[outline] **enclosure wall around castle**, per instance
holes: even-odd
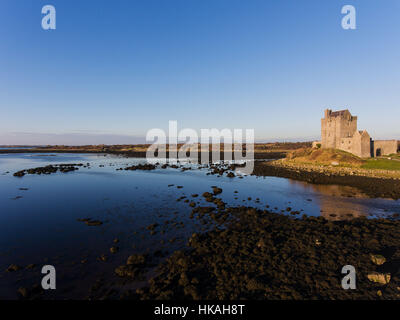
[[[400,145],[399,141],[395,140],[374,140],[373,143],[373,156],[378,157],[383,155],[387,155],[394,154],[400,151]]]

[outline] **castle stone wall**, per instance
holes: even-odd
[[[325,112],[325,117],[321,121],[321,128],[322,148],[331,148],[343,150],[361,157],[371,157],[371,140],[369,135],[366,131],[360,132],[357,129],[357,117],[351,115],[351,113],[347,110],[332,112],[332,110],[327,109]]]
[[[373,143],[373,152],[375,157],[377,156],[388,155],[396,153],[399,151],[399,142],[396,140],[375,140]]]
[[[321,121],[321,148],[330,148],[343,150],[363,158],[385,155],[388,155],[400,152],[400,141],[394,140],[379,140],[373,141],[367,131],[358,131],[357,126],[357,116],[352,116],[348,109],[334,112],[328,108],[325,112],[325,117]]]
[[[369,134],[365,131],[364,132],[366,133],[361,135],[361,141],[360,152],[359,157],[364,158],[368,158],[372,156],[374,155],[372,153],[371,155],[372,147],[371,149],[372,141],[372,140]]]

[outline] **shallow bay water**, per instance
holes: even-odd
[[[217,185],[224,191],[218,196],[229,206],[245,205],[273,211],[288,215],[290,211],[298,211],[302,214],[338,219],[355,217],[363,215],[370,217],[385,217],[400,212],[400,201],[385,199],[370,199],[354,188],[330,185],[314,185],[283,178],[246,176],[242,179],[207,175],[207,169],[181,171],[171,168],[148,171],[126,171],[117,169],[145,162],[146,160],[99,154],[27,154],[0,154],[0,298],[16,299],[18,288],[40,284],[42,276],[39,269],[46,264],[55,265],[57,272],[57,291],[49,293],[49,297],[62,298],[84,298],[92,284],[101,277],[108,278],[114,276],[113,270],[132,253],[153,253],[158,249],[167,254],[184,246],[189,235],[193,232],[205,231],[207,227],[188,217],[192,209],[184,201],[188,199],[202,205],[210,205],[200,195]],[[13,173],[19,170],[61,163],[89,163],[90,167],[80,167],[78,171],[45,175],[28,175],[14,178]],[[88,226],[77,219],[90,218],[104,222],[99,226]],[[10,273],[5,271],[10,264],[18,264],[24,270]],[[156,233],[152,234],[145,227],[155,223],[160,224]],[[114,246],[119,248],[118,253],[112,254],[109,249]],[[97,259],[104,254],[108,258],[106,263]],[[28,270],[24,269],[28,264],[36,264],[35,268]],[[196,193],[200,197],[192,198]],[[177,201],[182,196],[188,197]]]

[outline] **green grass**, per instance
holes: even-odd
[[[400,170],[400,161],[384,159],[385,158],[381,158],[377,159],[368,159],[364,165],[362,165],[362,168],[369,169],[373,169],[392,170]]]

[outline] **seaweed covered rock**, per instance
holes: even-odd
[[[127,259],[126,265],[122,265],[116,268],[115,272],[119,277],[136,278],[140,277],[145,273],[147,269],[146,268],[148,264],[148,256],[144,254],[134,254],[130,256]]]
[[[193,234],[188,243],[189,249],[177,251],[160,266],[158,275],[150,281],[148,288],[141,293],[142,299],[220,299],[224,300],[255,299],[375,299],[379,298],[396,299],[400,298],[400,271],[397,262],[400,255],[400,222],[390,220],[358,218],[346,221],[329,221],[322,217],[302,217],[297,219],[293,216],[279,214],[247,207],[238,207],[219,212],[217,214],[229,214],[229,218],[222,229],[217,225],[208,232],[201,234]],[[344,265],[353,265],[357,271],[357,290],[343,290],[341,283],[342,275],[341,270]],[[371,259],[371,255],[378,252],[391,252],[384,255],[387,261],[379,267]],[[394,271],[390,275],[377,269],[389,265]],[[194,211],[199,215],[201,208],[197,207]],[[377,284],[382,294],[377,295]],[[212,211],[207,214],[212,215],[216,211]]]
[[[213,191],[214,195],[218,195],[218,194],[222,193],[223,190],[221,188],[217,187],[213,187]]]
[[[390,282],[391,276],[390,274],[386,274],[375,272],[368,274],[368,279],[373,282],[378,283],[382,285],[388,284]]]
[[[135,267],[124,265],[120,265],[122,266],[118,266],[115,270],[115,273],[120,277],[125,277],[134,278],[140,274],[140,272],[138,268],[133,268]]]
[[[132,171],[139,170],[152,170],[156,169],[156,166],[152,164],[137,164],[139,165],[135,165],[127,167],[123,170],[128,170]]]
[[[15,264],[11,264],[6,270],[6,272],[15,272],[20,270],[21,268],[21,267]]]
[[[145,265],[147,260],[147,255],[141,254],[134,254],[130,256],[129,256],[126,263],[128,265],[134,265],[136,266]]]
[[[370,257],[371,257],[371,261],[375,264],[377,265],[381,265],[385,263],[386,262],[386,258],[384,256],[377,254],[371,254]]]
[[[47,166],[28,169],[25,169],[14,173],[13,175],[17,177],[22,177],[26,174],[39,174],[37,175],[46,174],[50,174],[55,173],[59,171],[65,173],[77,170],[84,165],[80,163],[78,164],[65,164],[49,165]]]

